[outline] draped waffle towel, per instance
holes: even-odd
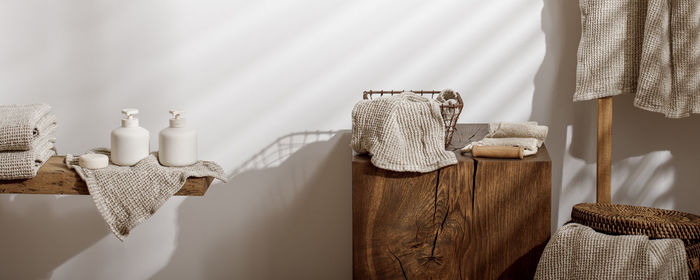
[[[371,161],[376,167],[395,171],[428,172],[433,171],[445,166],[457,163],[455,153],[444,150],[445,129],[439,103],[434,100],[410,93],[405,92],[401,94],[389,97],[382,97],[372,100],[362,100],[355,105],[352,112],[353,134],[352,132],[351,146],[357,153],[368,153],[372,155]]]
[[[651,240],[645,235],[630,235],[612,236],[596,232],[589,227],[578,224],[572,223],[566,225],[559,229],[546,246],[537,268],[535,278],[540,280],[553,279],[660,279],[665,280],[688,279],[688,269],[684,244],[680,239],[665,239]]]
[[[33,104],[31,105],[14,105],[0,106],[0,151],[6,151],[29,150],[34,140],[39,138],[49,128],[56,125],[56,119],[54,115],[50,113],[51,107],[46,104]]]
[[[66,155],[66,164],[75,170],[86,183],[90,193],[98,210],[111,230],[118,239],[123,241],[133,228],[153,215],[157,209],[161,206],[184,185],[188,177],[202,177],[211,176],[226,182],[222,168],[214,162],[200,161],[192,165],[183,167],[166,167],[159,165],[155,152],[133,166],[118,166],[110,163],[108,167],[101,169],[90,169],[79,167],[78,158],[71,155]],[[108,149],[95,149],[94,153],[110,154]]]
[[[0,180],[24,179],[33,178],[37,173],[40,167],[52,156],[56,154],[56,150],[54,145],[55,139],[51,133],[50,133],[32,141],[30,150],[24,151],[10,151],[0,152]]]
[[[610,1],[606,0],[580,0],[582,27],[582,35],[578,51],[577,83],[574,101],[587,100],[627,93],[636,93],[635,106],[647,110],[661,113],[670,118],[686,117],[693,113],[700,113],[700,0],[647,0],[643,1],[631,0]]]

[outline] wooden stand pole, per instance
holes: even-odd
[[[612,97],[605,97],[597,100],[597,178],[596,199],[597,203],[611,203],[611,176],[612,154],[612,113],[613,109]]]

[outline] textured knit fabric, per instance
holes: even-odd
[[[0,152],[0,180],[23,179],[33,178],[41,166],[52,156],[56,154],[56,150],[54,145],[55,139],[51,132],[33,141],[30,147],[30,150],[24,151],[8,151]]]
[[[460,150],[464,153],[471,152],[474,146],[511,146],[524,148],[523,156],[535,155],[544,142],[548,133],[548,127],[540,125],[532,121],[523,123],[489,123],[489,132],[483,139],[469,143]]]
[[[32,141],[40,137],[43,131],[49,127],[56,124],[56,120],[54,115],[49,113],[52,108],[46,104],[34,104],[32,105],[14,105],[0,106],[0,151],[29,150],[32,145]]]
[[[647,236],[641,235],[630,235],[612,236],[596,232],[589,227],[573,223],[564,226],[558,230],[546,246],[537,268],[535,279],[545,280],[550,279],[636,279],[658,279],[665,280],[688,279],[688,269],[684,244],[680,239],[669,239],[649,240]]]
[[[482,140],[470,143],[461,150],[463,152],[470,152],[474,146],[503,146],[520,147],[524,148],[523,155],[528,156],[536,154],[541,144],[537,139],[533,138],[484,138]]]
[[[156,211],[160,207],[184,185],[188,177],[203,177],[210,176],[225,181],[222,168],[214,162],[200,161],[192,165],[183,167],[164,167],[159,164],[155,152],[131,167],[114,165],[110,163],[108,167],[101,169],[89,169],[80,167],[78,163],[78,156],[66,155],[66,164],[75,170],[86,183],[97,208],[111,230],[119,240],[123,241],[133,228],[153,215]],[[94,153],[110,154],[108,149],[95,149]]]
[[[444,150],[445,128],[439,105],[437,101],[410,93],[404,93],[389,97],[383,97],[372,100],[362,100],[355,105],[352,112],[352,121],[353,129],[351,145],[354,150],[359,153],[369,153],[373,164],[379,168],[396,171],[427,172],[433,171],[445,166],[457,163],[455,153]]]
[[[489,123],[489,133],[485,136],[488,138],[535,138],[538,142],[538,147],[542,145],[548,134],[548,126],[538,125],[537,122],[515,123],[506,123]]]
[[[580,0],[582,27],[582,35],[578,51],[577,83],[574,101],[587,100],[627,93],[635,93],[635,106],[650,111],[662,113],[667,117],[674,118],[688,117],[691,113],[700,113],[700,1],[692,0],[623,0],[619,1],[597,0]]]

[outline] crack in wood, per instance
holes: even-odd
[[[472,196],[471,200],[472,208],[472,213],[474,213],[475,204],[476,198],[475,199],[476,183],[477,171],[478,165],[478,161],[475,159],[473,159],[474,163],[473,167],[472,182]]]
[[[436,230],[433,241],[431,250],[431,254],[430,256],[425,258],[425,262],[422,264],[427,265],[431,262],[433,262],[438,265],[442,265],[442,257],[437,256],[436,258],[435,254],[435,250],[437,245],[437,241],[440,233],[444,230],[444,226],[446,222],[450,210],[448,206],[446,211],[441,222],[440,226],[436,228]]]
[[[398,263],[403,275],[404,279],[407,280],[408,280],[408,278],[406,272],[402,263],[402,262],[399,257],[390,250],[387,251],[395,258]]]
[[[435,221],[437,210],[438,199],[438,195],[440,180],[440,169],[438,169],[436,173],[437,173],[435,186],[434,199],[434,208],[433,219],[433,223],[435,223]]]

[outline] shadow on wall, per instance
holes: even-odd
[[[47,279],[51,277],[54,269],[69,259],[88,248],[109,234],[100,215],[94,208],[92,202],[86,203],[85,196],[61,196],[54,199],[46,200],[52,196],[44,195],[1,195],[0,200],[0,222],[2,234],[0,241],[0,279]],[[62,211],[53,211],[60,208]]]
[[[552,230],[556,229],[560,220],[567,220],[573,203],[595,201],[596,123],[596,101],[573,102],[576,80],[576,54],[581,33],[578,1],[543,0],[542,27],[545,34],[546,50],[544,59],[535,79],[535,89],[531,119],[549,125],[550,131],[547,141],[547,147],[552,159]],[[700,195],[700,188],[697,183],[697,167],[700,163],[700,130],[696,129],[700,118],[696,115],[685,119],[666,119],[663,115],[638,109],[633,106],[633,95],[614,96],[613,139],[613,202],[659,207],[668,206],[678,210],[700,213],[700,206],[692,201]],[[673,178],[671,182],[660,182],[657,177]],[[581,161],[581,166],[571,165],[570,161]],[[564,175],[564,169],[574,173]],[[562,182],[565,177],[570,178],[568,182]]]
[[[290,134],[278,139],[235,170],[228,183],[213,186],[203,198],[187,198],[179,208],[177,247],[168,265],[155,275],[155,279],[225,279],[235,274],[239,279],[343,279],[352,275],[351,258],[351,156],[349,131],[330,132],[307,132]]]
[[[590,102],[578,103],[573,103],[573,94],[575,90],[576,55],[580,34],[580,20],[578,6],[578,1],[545,0],[542,11],[541,24],[545,37],[546,52],[541,66],[534,79],[535,88],[530,119],[540,122],[549,126],[549,132],[546,143],[552,162],[552,230],[556,229],[559,218],[560,199],[568,186],[563,186],[564,161],[567,150],[567,130],[570,125],[578,150],[589,151],[595,149],[595,108]],[[571,185],[581,186],[582,180],[586,180],[585,176],[577,176]],[[594,160],[589,154],[587,161]],[[583,151],[582,156],[588,154]]]

